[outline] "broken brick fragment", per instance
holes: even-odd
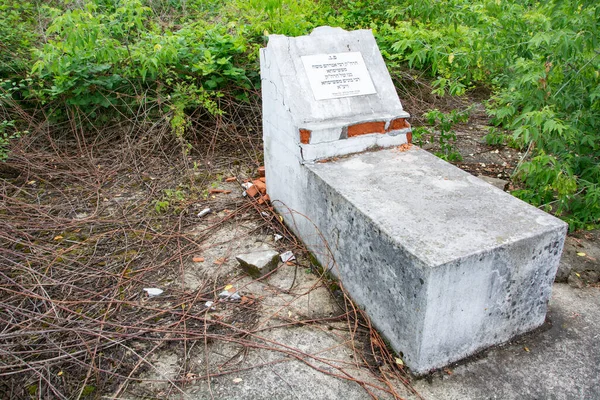
[[[377,121],[373,122],[369,122],[361,123],[349,126],[348,127],[348,138],[352,137],[366,134],[377,133],[381,133],[381,134],[385,133],[385,122],[381,121]]]
[[[255,185],[251,185],[246,191],[246,194],[251,197],[255,197],[259,192],[257,187]]]
[[[410,128],[410,124],[406,120],[405,118],[398,118],[391,121],[387,130],[387,132],[395,130],[405,129],[406,128]]]
[[[300,142],[304,144],[309,144],[311,135],[311,131],[309,130],[303,129],[299,129],[300,138]]]
[[[260,180],[257,179],[252,182],[253,184],[261,194],[265,194],[266,192],[266,184]]]
[[[258,204],[262,204],[266,202],[270,202],[270,196],[268,194],[264,194],[266,195],[261,196],[258,201]]]
[[[407,132],[406,134],[407,142],[408,144],[412,144],[412,132]]]
[[[257,171],[258,171],[259,178],[260,177],[265,177],[265,168],[264,166],[260,166]]]

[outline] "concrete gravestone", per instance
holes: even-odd
[[[565,223],[415,147],[401,152],[397,146],[411,142],[410,125],[371,32],[364,30],[348,32],[338,28],[322,27],[308,36],[293,38],[271,34],[267,48],[261,50],[261,72],[263,92],[263,121],[267,188],[274,205],[287,224],[305,243],[322,264],[338,276],[355,301],[361,306],[414,373],[420,374],[468,356],[488,346],[503,342],[542,324],[566,233]]]

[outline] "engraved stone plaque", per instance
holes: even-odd
[[[316,100],[322,100],[346,97],[366,95],[377,93],[362,56],[361,52],[344,52],[346,53],[324,54],[302,56],[301,59],[308,77],[313,94]]]

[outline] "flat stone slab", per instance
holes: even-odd
[[[302,212],[320,231],[319,236],[301,224],[299,233],[323,264],[331,267],[334,274],[338,275],[355,301],[365,309],[375,324],[417,375],[463,358],[491,345],[501,343],[541,325],[544,321],[552,284],[561,254],[567,227],[564,222],[535,208],[420,149],[414,147],[408,151],[393,149],[362,153],[330,162],[304,165],[308,171],[307,186],[298,196],[304,196],[308,204]],[[321,243],[323,238],[327,243],[327,252]]]

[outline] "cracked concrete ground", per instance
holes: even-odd
[[[546,324],[538,330],[421,378],[409,377],[407,385],[401,382],[401,376],[388,373],[393,366],[383,363],[375,357],[367,362],[362,357],[371,344],[368,330],[351,328],[345,315],[343,298],[331,282],[320,278],[307,257],[298,252],[296,264],[279,263],[278,268],[263,279],[257,280],[245,274],[235,262],[235,254],[269,246],[280,252],[293,248],[293,243],[275,242],[269,229],[258,232],[252,217],[224,227],[209,238],[201,253],[205,261],[191,263],[184,273],[185,285],[191,290],[216,282],[233,284],[241,294],[256,301],[251,313],[239,303],[218,302],[214,310],[207,313],[207,319],[226,319],[253,327],[249,338],[226,337],[221,341],[192,344],[184,362],[181,349],[161,348],[147,359],[151,366],[139,377],[148,381],[129,387],[119,398],[249,399],[390,399],[395,398],[436,400],[481,399],[512,399],[541,400],[600,399],[600,286],[587,281],[578,285],[555,282]],[[600,247],[596,241],[570,237],[564,251],[561,269],[563,275],[589,270]],[[204,221],[207,226],[222,216],[218,214]],[[588,239],[596,236],[586,233]]]
[[[577,289],[565,284],[554,284],[546,325],[536,331],[515,340],[510,343],[491,349],[472,359],[461,363],[457,366],[414,382],[415,389],[426,399],[444,399],[448,400],[471,399],[539,400],[544,399],[569,400],[574,399],[600,399],[600,288],[592,287]]]
[[[397,398],[434,400],[483,399],[558,399],[600,399],[600,287],[592,286],[581,288],[562,283],[554,285],[546,324],[540,329],[424,377],[408,379],[419,395],[413,393],[397,379],[381,380],[381,370],[374,373],[356,358],[355,347],[362,342],[353,337],[344,319],[340,301],[317,275],[303,268],[282,263],[276,271],[265,279],[257,281],[239,271],[231,263],[227,272],[241,292],[261,298],[254,338],[255,346],[248,347],[235,342],[221,342],[203,345],[199,344],[189,352],[188,366],[190,381],[187,385],[171,385],[167,382],[153,382],[145,385],[154,395],[149,397],[147,389],[143,398],[230,399],[344,399],[395,398],[389,393],[392,388]],[[163,350],[155,354],[151,361],[154,367],[142,378],[156,380],[181,378],[182,359],[179,353]],[[243,248],[261,245],[270,241],[263,237],[259,240],[246,237]],[[212,372],[227,372],[207,380],[201,375],[207,371],[206,359]],[[134,386],[123,398],[140,398]],[[222,240],[222,251],[232,249]],[[579,250],[566,248],[565,259],[572,256],[567,252]],[[300,264],[310,264],[301,257]]]

